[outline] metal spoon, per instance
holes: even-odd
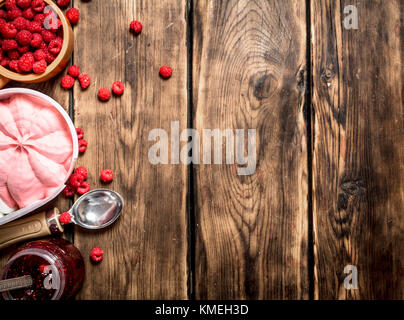
[[[72,222],[81,227],[87,229],[96,230],[104,228],[112,224],[119,218],[124,206],[124,199],[117,193],[111,190],[99,189],[88,192],[79,198],[68,212],[72,218]],[[15,243],[25,240],[42,237],[63,232],[63,227],[59,221],[59,209],[55,209],[22,219],[0,226],[0,250]]]

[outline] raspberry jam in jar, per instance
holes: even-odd
[[[48,239],[30,242],[18,248],[10,258],[2,273],[2,280],[17,278],[29,275],[32,279],[32,286],[26,288],[11,290],[2,294],[3,299],[8,300],[63,300],[71,298],[81,289],[85,275],[84,262],[79,250],[66,240],[55,238]]]

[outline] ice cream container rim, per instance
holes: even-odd
[[[68,173],[63,184],[55,192],[45,199],[36,202],[26,207],[13,212],[1,218],[0,219],[0,226],[15,220],[32,212],[45,205],[53,200],[63,191],[66,186],[66,183],[74,169],[78,158],[79,151],[78,144],[78,140],[77,136],[76,129],[70,117],[61,105],[56,101],[52,98],[38,91],[30,89],[22,88],[11,88],[7,89],[0,89],[0,100],[2,100],[4,96],[9,96],[13,94],[23,94],[32,95],[43,99],[49,102],[52,106],[56,108],[63,117],[68,125],[71,132],[73,145],[73,152],[71,165],[69,169]]]

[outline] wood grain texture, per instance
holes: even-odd
[[[92,85],[84,92],[77,84],[74,91],[76,124],[84,129],[89,146],[79,163],[89,168],[90,176],[89,180],[92,188],[105,187],[118,191],[126,201],[125,210],[117,223],[107,230],[95,233],[76,228],[75,243],[86,258],[87,276],[79,299],[186,299],[188,275],[187,262],[186,190],[187,182],[186,167],[182,165],[151,165],[148,159],[149,148],[156,142],[148,142],[149,132],[155,128],[164,128],[169,134],[171,121],[178,120],[182,129],[187,126],[187,92],[186,88],[187,70],[186,31],[186,1],[155,0],[129,1],[114,0],[108,1],[74,2],[83,18],[75,29],[76,49],[74,59],[83,73],[88,73],[92,78]],[[115,80],[124,81],[126,88],[123,97],[113,97],[106,104],[97,100],[98,89],[104,87],[110,88]],[[105,254],[104,261],[98,265],[91,264],[87,259],[92,247],[103,247]],[[109,167],[115,172],[115,180],[109,185],[102,185],[99,181],[99,172]],[[165,64],[174,67],[174,75],[168,82],[159,78],[159,67]],[[143,22],[143,31],[137,38],[129,32],[129,24],[134,18]]]
[[[308,184],[307,169],[306,130],[304,116],[306,45],[305,1],[194,1],[193,50],[194,124],[196,129],[257,129],[257,170],[252,176],[237,176],[237,165],[207,165],[195,166],[196,222],[196,244],[195,297],[201,299],[308,299],[307,238],[308,234],[307,209]]]
[[[315,299],[404,299],[404,187],[404,169],[403,74],[403,28],[402,24],[403,2],[399,0],[376,1],[326,1],[311,1],[313,80],[313,194],[315,257]],[[344,7],[351,4],[357,7],[359,15],[359,30],[347,30],[343,27]],[[359,290],[344,290],[343,281],[346,276],[343,271],[346,265],[354,265],[358,268]]]

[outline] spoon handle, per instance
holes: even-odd
[[[31,276],[27,275],[29,276],[25,276],[17,278],[8,279],[0,281],[0,292],[3,292],[18,289],[25,288],[31,286],[33,283]]]

